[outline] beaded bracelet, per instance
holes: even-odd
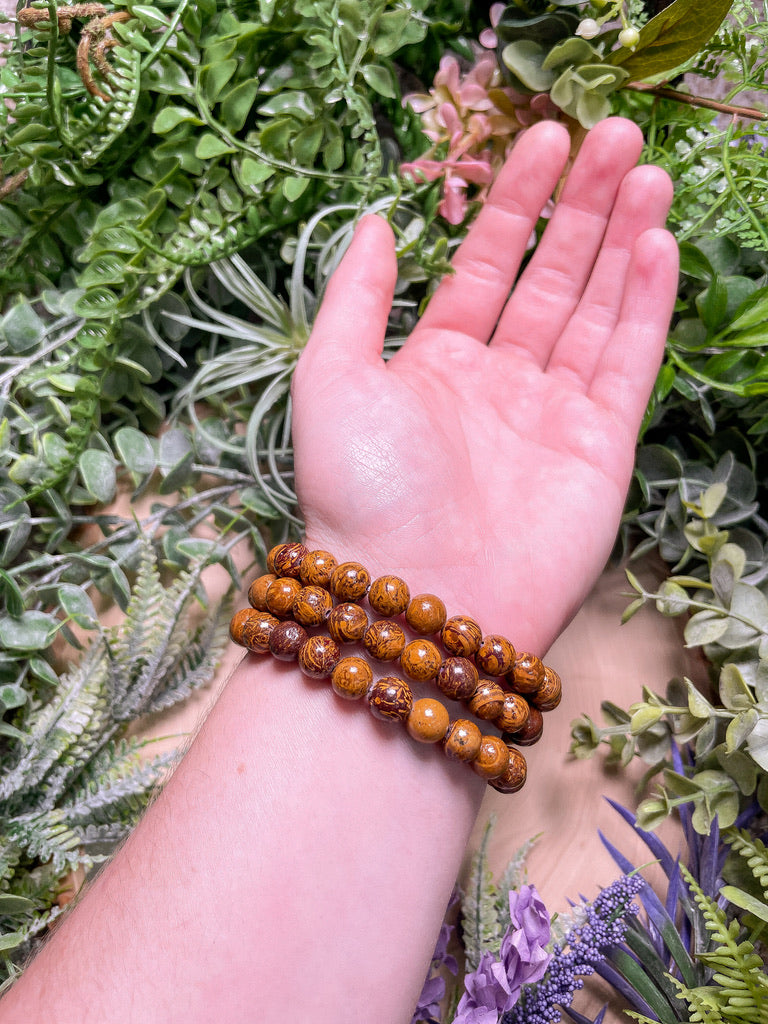
[[[517,747],[534,744],[542,736],[542,712],[556,708],[562,693],[560,677],[532,654],[518,653],[506,638],[496,634],[484,635],[476,621],[464,615],[448,617],[444,603],[436,595],[422,594],[412,598],[406,582],[390,574],[374,580],[359,562],[340,563],[327,551],[310,551],[300,543],[276,545],[268,554],[266,573],[254,581],[247,592],[250,606],[235,613],[230,626],[231,639],[255,653],[271,653],[277,660],[297,661],[302,673],[313,679],[329,678],[335,694],[350,701],[365,697],[372,714],[383,721],[401,721],[416,742],[440,743],[449,759],[465,762],[500,793],[519,791],[527,778],[526,760]],[[462,702],[470,714],[497,727],[503,735],[483,734],[476,723],[465,717],[452,719],[444,704],[430,697],[414,700],[409,680],[418,683],[434,682],[445,697]],[[398,662],[405,678],[390,674],[375,681],[370,664],[360,656],[342,656],[341,646],[358,643],[378,662]],[[404,616],[408,628],[421,636],[410,641],[394,616]],[[379,617],[371,621],[360,603],[364,598]],[[328,634],[307,632],[327,625]],[[432,638],[439,635],[446,657]]]

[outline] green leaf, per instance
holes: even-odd
[[[27,700],[27,694],[22,686],[15,684],[7,684],[0,686],[0,705],[3,711],[17,708],[23,706]]]
[[[205,124],[190,109],[182,106],[168,105],[161,109],[155,118],[152,127],[153,133],[161,135],[165,134],[176,128],[179,124],[187,122],[199,126]]]
[[[361,71],[362,76],[365,81],[375,93],[388,98],[396,98],[397,94],[396,86],[391,73],[387,66],[375,65],[365,65]]]
[[[25,608],[25,603],[21,590],[13,577],[12,577],[4,570],[0,569],[0,593],[4,600],[6,609],[11,616],[17,618],[21,616]]]
[[[115,447],[120,457],[127,468],[140,477],[150,474],[156,467],[156,458],[154,448],[149,438],[140,431],[130,426],[126,426],[119,429],[115,434],[114,439]]]
[[[747,748],[750,754],[755,761],[764,772],[768,772],[768,718],[761,718],[756,725],[747,738]]]
[[[243,128],[258,94],[259,86],[258,79],[254,77],[242,82],[227,92],[221,102],[221,119],[231,131],[238,132]]]
[[[86,489],[98,502],[107,503],[114,498],[116,487],[116,476],[114,458],[106,452],[96,449],[89,449],[81,453],[78,462],[78,466],[83,483]]]
[[[237,59],[228,59],[209,64],[202,69],[201,74],[205,96],[212,106],[216,103],[222,90],[238,69],[239,63]]]
[[[0,896],[0,915],[16,915],[28,912],[35,909],[36,905],[33,901],[25,897],[7,893],[2,893]]]
[[[224,140],[210,132],[206,132],[200,137],[195,148],[195,156],[201,160],[210,159],[227,154],[235,153],[237,151]]]
[[[670,579],[664,581],[659,589],[660,598],[656,599],[656,608],[663,615],[673,617],[681,614],[687,610],[691,601],[685,589]]]
[[[68,618],[84,629],[93,629],[98,627],[98,618],[94,607],[87,593],[82,587],[65,583],[58,586],[58,597],[59,603]]]
[[[274,168],[249,156],[245,156],[240,163],[240,175],[243,186],[255,186],[261,184],[275,173]]]
[[[42,342],[46,332],[46,327],[44,322],[27,302],[22,300],[12,306],[0,321],[0,334],[13,352],[22,352],[37,346]]]
[[[706,4],[698,0],[675,0],[672,4],[649,21],[640,29],[640,38],[634,50],[621,48],[611,53],[608,58],[613,64],[622,66],[633,80],[640,80],[662,74],[677,67],[699,51],[716,32],[732,5],[733,0],[707,0]]]
[[[692,616],[686,624],[684,632],[685,641],[687,646],[701,646],[715,642],[728,630],[728,620],[711,611],[701,611]]]
[[[58,627],[58,620],[53,616],[44,612],[32,610],[24,612],[19,618],[0,618],[0,645],[11,650],[27,651],[44,649],[49,646]]]
[[[731,904],[745,911],[763,921],[768,922],[768,904],[762,901],[741,889],[731,885],[725,885],[719,891],[721,896],[728,900]]]
[[[719,694],[725,708],[737,712],[746,711],[754,705],[755,701],[751,691],[747,685],[742,674],[737,665],[728,662],[721,670],[719,680]]]
[[[547,54],[545,47],[533,40],[527,39],[520,39],[508,44],[502,52],[502,59],[504,63],[523,84],[527,88],[535,92],[548,92],[557,78],[555,71],[543,69],[543,64]]]
[[[728,294],[727,285],[719,274],[715,273],[712,278],[707,289],[696,298],[695,302],[697,310],[702,321],[709,330],[713,332],[717,330],[723,322],[726,312],[728,300]]]
[[[768,288],[760,288],[738,307],[728,328],[729,333],[737,332],[768,323]]]
[[[298,199],[303,193],[309,185],[309,178],[295,177],[291,176],[284,179],[282,185],[282,191],[288,201],[292,202]]]

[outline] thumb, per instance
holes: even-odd
[[[380,360],[388,318],[392,304],[397,274],[393,234],[386,221],[376,215],[368,215],[361,220],[355,230],[351,244],[329,282],[300,363],[319,365],[315,361],[374,365]]]

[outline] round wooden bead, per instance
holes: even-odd
[[[280,546],[273,556],[274,574],[283,577],[299,578],[301,562],[308,552],[306,547],[300,543],[287,543]]]
[[[394,575],[384,575],[374,580],[370,587],[368,594],[368,601],[371,607],[380,615],[390,617],[402,614],[407,608],[410,598],[410,591],[405,581]]]
[[[417,639],[406,644],[400,658],[401,667],[406,676],[416,681],[425,682],[435,678],[441,666],[442,658],[439,650],[435,644],[425,639]]]
[[[381,661],[391,661],[399,658],[405,646],[406,639],[402,628],[395,622],[385,619],[374,621],[367,629],[363,637],[363,644],[371,656]]]
[[[368,693],[368,700],[371,713],[380,720],[389,721],[406,720],[411,711],[413,704],[412,692],[406,682],[396,677],[384,677],[373,684]]]
[[[267,588],[265,601],[268,609],[271,613],[279,618],[286,618],[291,615],[295,599],[302,588],[298,580],[288,577],[275,579]]]
[[[467,719],[457,719],[451,723],[445,737],[443,745],[446,756],[453,760],[464,762],[473,761],[479,752],[482,739],[481,731],[475,723]]]
[[[301,561],[299,576],[305,586],[319,586],[328,589],[330,582],[331,574],[338,564],[336,558],[330,553],[321,549],[317,549],[308,552]]]
[[[428,743],[435,743],[444,739],[450,723],[448,711],[443,704],[433,698],[424,698],[414,702],[411,712],[406,720],[406,728],[411,737],[419,742]]]
[[[368,626],[368,617],[363,608],[356,604],[350,603],[344,603],[334,606],[327,621],[329,633],[337,643],[353,643],[361,640]]]
[[[509,760],[509,749],[499,736],[483,735],[478,753],[471,763],[473,770],[483,778],[489,780],[500,776],[508,766]]]
[[[492,721],[502,713],[505,693],[499,684],[493,680],[481,679],[466,705],[471,713],[482,720]]]
[[[477,670],[473,663],[467,659],[458,657],[449,657],[442,662],[436,677],[436,685],[445,696],[455,700],[466,700],[470,698],[478,686],[478,675]]]
[[[321,625],[329,616],[333,606],[332,598],[328,591],[319,586],[306,586],[300,589],[294,600],[292,612],[294,620],[306,627],[315,627]]]
[[[302,672],[309,677],[321,679],[329,677],[340,658],[340,651],[338,646],[332,638],[320,634],[306,638],[298,653],[298,663]]]
[[[429,594],[420,594],[411,599],[406,610],[406,620],[408,624],[416,633],[426,636],[439,632],[445,624],[447,616],[445,605],[439,597]]]
[[[235,613],[230,624],[230,636],[234,642],[255,653],[266,653],[269,649],[269,639],[272,631],[278,624],[278,619],[267,612],[263,612],[252,608],[247,608]]]
[[[529,746],[534,744],[539,741],[543,733],[543,716],[541,710],[530,704],[528,718],[524,726],[513,733],[503,735],[504,740],[522,746]]]
[[[501,774],[489,780],[489,786],[500,792],[506,794],[517,792],[525,783],[527,776],[527,765],[524,755],[513,747],[507,746],[509,758],[506,768]]]
[[[475,655],[475,661],[479,669],[490,676],[502,676],[509,672],[512,668],[515,656],[515,650],[511,643],[505,638],[499,635],[489,634],[484,637],[480,646]]]
[[[562,687],[561,680],[557,672],[546,666],[544,672],[544,680],[538,690],[531,696],[530,700],[542,711],[547,711],[552,710],[558,706],[562,697]]]
[[[340,660],[333,670],[331,677],[331,685],[335,693],[344,699],[355,700],[361,698],[366,694],[373,681],[373,674],[370,666],[364,659],[356,657],[345,657]]]
[[[286,661],[295,660],[303,644],[307,639],[307,633],[301,625],[290,620],[280,622],[273,628],[269,640],[269,650],[276,659]]]
[[[502,712],[494,720],[494,724],[503,732],[516,732],[524,727],[529,717],[529,705],[523,696],[513,693],[507,693],[504,698]]]
[[[269,573],[275,573],[274,563],[275,557],[277,553],[283,545],[281,543],[273,546],[267,554],[266,567]]]
[[[261,611],[268,611],[268,607],[266,603],[266,593],[269,585],[278,578],[272,572],[259,577],[252,582],[248,590],[248,598],[249,602],[252,607]]]
[[[538,656],[524,652],[518,652],[514,660],[512,670],[507,676],[507,681],[511,689],[518,693],[525,695],[533,693],[537,690],[544,680],[544,666]]]
[[[354,602],[363,598],[367,592],[371,581],[370,573],[358,562],[346,562],[337,566],[332,572],[329,585],[332,593],[340,602]]]
[[[479,648],[482,641],[482,632],[477,622],[470,617],[458,615],[448,619],[442,629],[441,638],[444,646],[449,653],[458,656],[469,658],[473,656]]]

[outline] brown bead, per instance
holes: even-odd
[[[410,591],[405,581],[394,575],[383,575],[372,582],[368,594],[368,601],[370,605],[378,614],[388,617],[392,617],[402,614],[407,608],[410,598]]]
[[[530,704],[528,718],[524,726],[513,733],[503,735],[506,743],[508,741],[521,746],[529,746],[534,744],[539,741],[543,733],[543,716],[541,710]]]
[[[441,666],[442,658],[439,650],[435,644],[425,639],[418,639],[407,643],[400,657],[401,667],[406,676],[416,681],[425,682],[435,678]]]
[[[480,749],[471,764],[474,771],[483,778],[488,780],[500,776],[505,770],[509,763],[509,748],[499,737],[491,735],[483,735],[481,740]]]
[[[291,578],[278,578],[269,584],[266,593],[266,604],[269,611],[279,618],[288,618],[292,613],[294,601],[302,588],[298,580]]]
[[[513,747],[507,746],[509,757],[507,766],[501,774],[489,780],[489,785],[496,790],[505,794],[514,793],[521,789],[525,783],[527,776],[527,765],[524,755]]]
[[[562,687],[561,680],[557,672],[546,666],[544,672],[544,681],[536,692],[531,696],[530,700],[542,711],[547,711],[552,710],[558,706],[562,697]]]
[[[268,611],[268,607],[266,603],[266,592],[269,586],[277,578],[274,574],[270,573],[259,577],[252,582],[248,590],[248,598],[249,602],[252,607],[261,611]]]
[[[425,636],[429,636],[440,631],[446,622],[447,614],[444,603],[439,597],[429,594],[420,594],[410,600],[406,612],[406,620],[409,626],[416,632]]]
[[[306,547],[300,543],[288,543],[280,546],[274,555],[273,560],[275,574],[282,577],[289,577],[298,579],[302,561],[308,552]]]
[[[540,659],[535,655],[519,651],[516,655],[511,672],[507,674],[507,681],[511,689],[518,693],[525,695],[535,692],[544,681],[544,667]]]
[[[307,627],[315,627],[324,623],[330,614],[333,606],[332,598],[328,591],[319,586],[304,586],[297,594],[293,604],[292,613],[294,620]]]
[[[412,692],[406,682],[396,677],[384,677],[373,684],[368,693],[368,700],[371,712],[377,718],[387,721],[406,720],[411,711],[413,703]]]
[[[356,604],[344,603],[335,606],[330,613],[327,623],[330,634],[337,643],[353,643],[361,640],[368,626],[368,617],[363,608]]]
[[[344,699],[354,700],[363,697],[367,692],[373,681],[373,674],[370,666],[364,659],[356,657],[345,657],[338,662],[331,675],[331,685],[335,693]]]
[[[230,636],[234,642],[255,653],[266,653],[269,649],[269,638],[274,627],[278,624],[278,620],[268,612],[264,612],[251,608],[247,608],[235,613],[230,624]]]
[[[467,702],[467,706],[471,713],[482,720],[492,721],[502,713],[505,692],[497,682],[487,679],[482,679]]]
[[[307,633],[301,625],[289,620],[277,624],[272,631],[269,640],[269,650],[277,660],[290,661],[296,659],[301,648],[307,637]]]
[[[443,746],[446,756],[453,760],[464,762],[473,761],[479,752],[482,739],[481,731],[474,722],[466,719],[457,719],[451,723],[445,737]]]
[[[503,732],[516,732],[524,727],[529,717],[529,705],[523,696],[513,693],[507,693],[504,698],[502,713],[494,719],[494,724]]]
[[[331,591],[340,602],[354,602],[363,598],[367,592],[371,581],[370,574],[359,562],[346,562],[337,566],[331,574],[330,585]]]
[[[266,567],[269,573],[275,574],[275,557],[283,545],[278,543],[277,545],[273,546],[268,553],[266,561]]]
[[[458,615],[448,619],[442,629],[441,636],[443,644],[448,652],[454,655],[468,658],[473,656],[479,648],[482,641],[482,632],[477,622],[470,617]]]
[[[512,668],[515,656],[515,650],[511,643],[503,636],[490,634],[484,637],[479,649],[474,656],[478,669],[490,676],[502,676],[509,672]]]
[[[470,698],[478,686],[478,675],[477,670],[473,663],[467,659],[458,657],[449,657],[441,664],[436,679],[436,685],[445,696],[455,700],[466,700]]]
[[[308,551],[302,560],[300,567],[300,578],[305,586],[320,586],[328,589],[330,582],[331,574],[338,564],[336,558],[330,553],[321,549]]]
[[[411,737],[419,742],[428,743],[435,743],[443,740],[449,727],[450,721],[448,712],[444,705],[435,699],[423,698],[414,703],[411,711],[406,720],[406,728]]]
[[[395,622],[385,619],[374,621],[368,628],[363,637],[363,644],[371,656],[381,661],[391,661],[399,658],[405,646],[406,639],[402,628]]]
[[[302,672],[311,678],[323,679],[329,677],[340,658],[340,651],[338,646],[332,638],[321,635],[315,635],[306,639],[298,652],[298,663]]]

